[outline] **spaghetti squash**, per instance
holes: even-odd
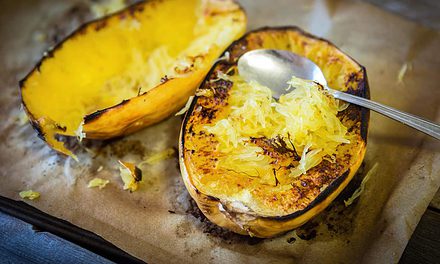
[[[57,140],[57,135],[74,136],[80,138],[105,139],[127,134],[160,121],[181,109],[189,97],[206,75],[215,60],[228,45],[244,33],[246,25],[246,18],[243,10],[232,0],[169,0],[163,1],[152,0],[140,2],[121,11],[84,25],[50,51],[20,83],[22,103],[35,130],[53,149],[65,154],[74,155]]]
[[[226,49],[230,57],[216,63],[198,90],[187,113],[181,130],[180,161],[182,175],[187,188],[204,214],[213,222],[238,233],[261,237],[270,237],[292,229],[302,224],[321,211],[338,195],[351,179],[362,162],[365,153],[369,111],[360,107],[335,100],[317,83],[292,77],[285,89],[292,89],[275,101],[270,89],[252,81],[247,83],[238,74],[236,67],[237,60],[244,52],[260,48],[289,50],[311,59],[321,68],[330,86],[340,90],[368,98],[368,89],[365,69],[330,43],[293,28],[266,28],[250,32]]]

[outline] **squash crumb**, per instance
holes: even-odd
[[[229,61],[230,59],[230,54],[227,50],[224,55],[216,60],[215,62],[214,60],[214,64],[220,61]]]
[[[27,190],[25,191],[21,191],[19,194],[19,195],[21,198],[26,199],[32,200],[36,199],[40,197],[40,193],[38,192],[36,192],[31,190]]]
[[[361,194],[365,189],[365,186],[367,182],[371,177],[374,174],[376,174],[378,166],[378,163],[375,163],[372,168],[368,171],[366,175],[362,181],[360,187],[355,190],[350,198],[346,200],[344,200],[344,203],[346,207],[350,206]]]
[[[409,62],[405,62],[401,67],[399,71],[397,76],[397,80],[399,84],[403,84],[404,82],[404,78],[408,71],[412,70],[412,64]]]
[[[79,142],[82,142],[83,138],[87,137],[86,136],[86,133],[83,132],[83,129],[84,121],[82,121],[75,132],[76,135]]]
[[[139,186],[139,183],[142,179],[142,171],[132,163],[128,162],[123,162],[119,160],[119,162],[121,166],[119,168],[120,172],[120,176],[124,184],[123,189],[126,190],[130,190],[130,192],[133,192],[137,190]]]
[[[152,165],[154,165],[160,162],[161,161],[171,158],[175,154],[175,150],[173,148],[169,148],[163,151],[159,152],[158,152],[150,156],[143,161],[137,166],[141,166],[145,164]]]
[[[190,96],[185,106],[179,111],[174,115],[177,116],[185,114],[188,110],[193,100],[194,96]]]
[[[99,189],[103,189],[109,182],[109,180],[107,180],[99,178],[95,178],[91,180],[90,180],[87,187],[89,188],[93,188],[98,187]]]

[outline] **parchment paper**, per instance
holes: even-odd
[[[170,147],[176,147],[181,117],[172,117],[157,125],[125,138],[106,142],[83,143],[96,154],[78,148],[80,163],[58,155],[37,138],[29,125],[21,125],[18,119],[20,111],[19,104],[18,82],[31,68],[46,48],[80,21],[88,18],[88,7],[82,4],[78,7],[76,1],[3,1],[0,10],[0,75],[1,85],[0,110],[2,117],[0,128],[0,195],[20,200],[18,191],[32,189],[41,193],[40,199],[28,202],[39,209],[96,233],[128,252],[150,263],[241,263],[351,263],[355,262],[378,263],[392,263],[398,261],[416,225],[440,184],[440,145],[426,136],[402,125],[373,113],[371,119],[367,154],[365,160],[364,173],[377,162],[379,166],[378,173],[371,178],[359,201],[346,209],[340,198],[325,211],[304,227],[277,238],[262,240],[245,239],[217,229],[198,218],[181,181],[176,158],[141,167],[144,173],[144,181],[139,191],[132,193],[123,190],[117,167],[117,160],[138,162],[152,154]],[[283,0],[261,1],[239,1],[247,11],[250,29],[268,25],[297,25],[314,34],[329,39],[366,67],[373,99],[432,120],[440,121],[439,100],[440,36],[438,32],[427,29],[361,2],[345,1],[293,1]],[[94,177],[109,179],[111,183],[102,190],[86,188],[87,182]],[[409,66],[402,83],[397,80],[398,73],[406,62]],[[354,179],[352,188],[358,184],[363,174]],[[96,172],[101,165],[104,170]]]

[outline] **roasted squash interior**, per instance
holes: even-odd
[[[276,185],[290,183],[297,177],[318,164],[324,159],[333,161],[338,152],[338,145],[350,143],[351,134],[337,117],[338,113],[346,108],[348,104],[338,101],[328,94],[319,84],[294,77],[285,86],[286,92],[276,101],[272,96],[272,90],[254,81],[246,82],[239,76],[228,76],[224,81],[232,83],[226,117],[218,120],[212,125],[203,127],[219,142],[214,155],[219,156],[217,168],[257,179],[257,184]]]
[[[145,93],[168,79],[186,77],[201,67],[209,68],[212,62],[208,63],[203,59],[217,57],[231,41],[231,37],[238,35],[242,28],[233,25],[233,19],[224,19],[220,13],[230,11],[231,5],[222,6],[216,1],[188,0],[169,0],[165,1],[149,1],[84,27],[67,41],[63,42],[25,81],[22,88],[23,101],[28,112],[41,124],[56,124],[58,134],[74,136],[83,121],[84,116],[99,110],[114,106],[125,100]],[[179,92],[178,86],[175,92]]]
[[[277,116],[270,116],[274,108],[283,106],[283,97],[278,104],[271,99],[261,86],[255,83],[243,85],[234,64],[219,64],[196,93],[200,95],[196,100],[184,129],[184,163],[192,184],[202,193],[219,199],[224,206],[234,212],[246,212],[268,217],[288,215],[306,208],[336,179],[346,173],[352,175],[362,160],[366,145],[361,134],[361,121],[359,108],[352,105],[348,106],[334,102],[333,109],[326,106],[320,109],[311,116],[300,109],[288,108],[302,114],[288,120],[299,126],[304,126],[304,130],[295,128],[287,131],[297,131],[290,135],[277,126]],[[260,34],[252,33],[248,35],[243,45],[248,50],[263,48],[289,50],[309,58],[320,66],[329,84],[339,90],[355,90],[364,76],[362,68],[327,42],[307,37],[302,33],[295,31],[269,30]],[[315,144],[308,145],[300,141],[312,133],[317,133]],[[235,49],[230,50],[232,59],[236,61],[243,47],[237,42]],[[307,108],[314,102],[296,102]],[[324,100],[313,95],[304,100]],[[333,115],[333,119],[322,119],[321,115]],[[248,100],[259,95],[264,97],[260,100]],[[300,82],[295,85],[312,85],[307,82]],[[269,114],[261,113],[270,108]],[[322,141],[327,136],[330,141]],[[236,112],[243,108],[242,114]],[[237,128],[246,125],[245,129]]]

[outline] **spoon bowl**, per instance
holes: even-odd
[[[263,85],[271,89],[273,93],[273,97],[278,99],[282,94],[286,93],[287,83],[294,76],[308,80],[312,80],[317,82],[326,87],[327,83],[326,80],[320,68],[313,62],[307,58],[291,52],[284,50],[259,49],[250,51],[241,56],[237,64],[239,73],[247,82],[254,80]]]

